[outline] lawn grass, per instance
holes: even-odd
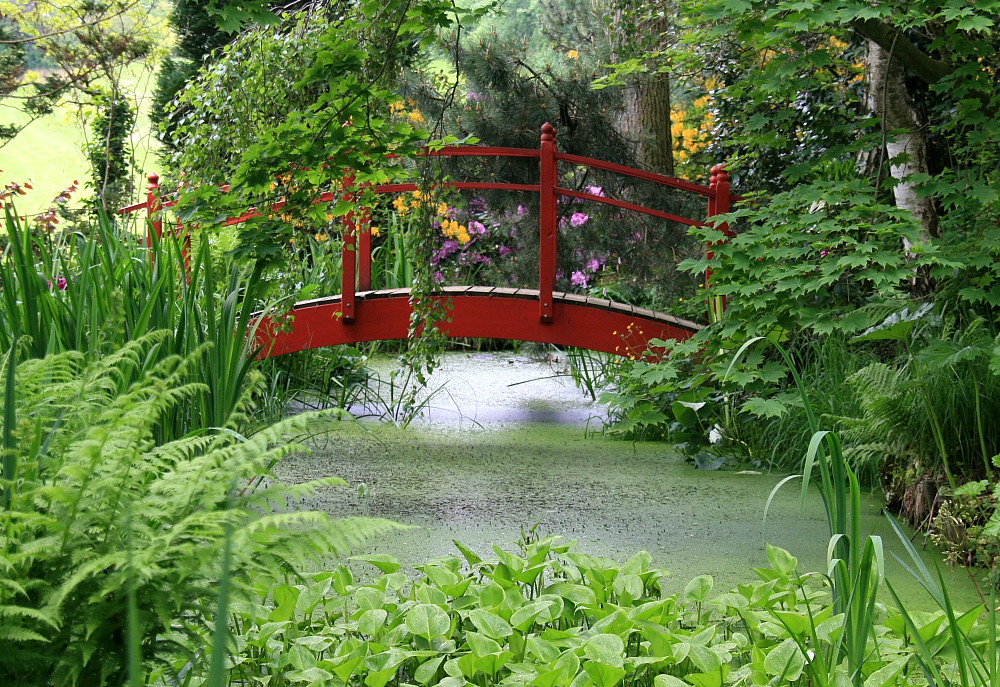
[[[39,213],[51,206],[52,199],[76,180],[80,182],[80,190],[72,197],[71,206],[76,207],[93,194],[88,163],[83,151],[89,132],[82,119],[90,112],[71,105],[64,105],[52,113],[29,124],[19,135],[0,150],[0,186],[12,182],[23,183],[30,180],[34,190],[16,200],[18,212],[24,216]],[[132,93],[138,108],[138,117],[132,141],[137,173],[137,197],[144,191],[146,174],[159,170],[154,150],[158,144],[152,136],[149,109],[155,84],[155,74],[151,68],[140,63],[130,67],[123,80],[124,91]],[[12,122],[24,121],[26,116],[7,102],[0,104],[0,119]]]

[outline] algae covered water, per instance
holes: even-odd
[[[537,536],[556,534],[577,540],[577,551],[624,560],[638,550],[649,550],[656,565],[671,572],[677,592],[695,575],[711,574],[720,590],[754,579],[752,569],[766,565],[765,541],[786,548],[800,559],[800,571],[824,571],[828,532],[821,499],[813,490],[801,505],[799,483],[787,484],[770,503],[765,522],[765,503],[782,476],[738,469],[697,470],[666,443],[617,441],[585,430],[599,426],[602,410],[560,373],[560,361],[537,361],[507,354],[471,355],[449,354],[431,379],[428,412],[406,430],[380,423],[337,422],[315,440],[312,455],[290,458],[279,471],[291,481],[329,475],[344,477],[352,487],[323,491],[308,505],[338,516],[359,515],[389,518],[415,527],[388,534],[359,552],[391,553],[412,567],[432,557],[458,553],[452,542],[457,539],[487,558],[493,545],[511,548],[529,530]],[[874,498],[865,502],[865,529],[882,536],[888,552],[900,549]],[[972,605],[977,595],[963,571],[944,572],[961,606]],[[889,560],[889,576],[911,596],[918,591],[901,567]]]

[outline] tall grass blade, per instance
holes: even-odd
[[[5,379],[2,444],[3,448],[3,476],[4,482],[2,502],[4,510],[9,510],[11,506],[14,487],[16,482],[17,462],[16,446],[14,440],[14,429],[16,422],[16,367],[17,335],[12,338],[12,344],[6,354],[5,367]]]

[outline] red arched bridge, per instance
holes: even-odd
[[[712,216],[729,212],[732,199],[728,176],[721,165],[713,168],[709,187],[600,160],[557,151],[555,127],[544,124],[539,149],[477,146],[446,147],[428,151],[426,155],[536,158],[539,162],[538,184],[456,181],[440,184],[458,190],[502,190],[534,192],[539,195],[539,257],[537,289],[470,286],[441,287],[432,297],[446,301],[448,319],[437,326],[449,338],[490,338],[529,341],[582,348],[622,355],[640,355],[648,349],[650,339],[687,339],[705,325],[670,315],[590,296],[555,291],[559,198],[578,198],[677,222],[689,226],[703,226]],[[363,212],[352,212],[343,218],[342,289],[339,295],[299,302],[284,316],[263,318],[256,332],[262,358],[339,344],[408,338],[412,309],[410,289],[372,290],[372,233]],[[708,219],[699,221],[614,198],[560,187],[558,163],[601,169],[706,197]],[[162,232],[161,209],[172,204],[160,202],[158,178],[151,174],[147,201],[121,209],[121,214],[146,209],[153,231]],[[380,185],[373,188],[376,193],[403,193],[418,190],[414,183]],[[255,209],[225,222],[230,226],[261,214]],[[330,202],[344,198],[329,192],[315,202]],[[278,202],[270,210],[279,210],[283,204]]]

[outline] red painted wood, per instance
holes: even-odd
[[[732,199],[728,174],[722,164],[713,167],[711,171],[710,188],[713,192],[708,201],[708,220],[717,215],[724,214],[730,212]],[[708,303],[709,316],[711,321],[715,321],[724,313],[727,303],[726,297],[721,297]],[[727,238],[722,241],[711,243],[706,247],[707,258],[710,260],[714,258],[713,246],[718,245],[735,236],[735,233],[731,231],[727,223],[720,223],[717,228],[721,230]],[[712,269],[707,269],[705,273],[705,284],[706,290],[710,284],[713,274]]]
[[[504,190],[515,191],[538,192],[539,188],[538,184],[521,184],[494,182],[441,182],[439,186],[457,190]],[[418,189],[418,185],[410,183],[399,183],[374,186],[375,193],[389,193],[410,192]]]
[[[440,296],[449,304],[448,321],[437,324],[448,337],[480,337],[542,342],[562,346],[574,346],[618,355],[640,357],[653,338],[682,340],[691,337],[696,329],[669,322],[580,303],[554,302],[555,316],[551,322],[543,323],[537,316],[537,305],[534,299],[518,297],[510,294],[484,295],[473,293]],[[261,348],[260,357],[271,357],[308,349],[348,343],[407,338],[411,309],[408,291],[397,295],[375,298],[358,297],[355,323],[346,323],[341,316],[341,305],[336,299],[322,300],[297,308],[287,316],[292,320],[283,332],[272,319],[265,318],[257,331],[257,341]]]
[[[539,149],[480,146],[451,146],[419,153],[430,156],[501,156],[539,159],[539,184],[464,181],[444,182],[442,186],[459,190],[503,190],[538,193],[540,213],[539,287],[537,299],[501,298],[518,304],[493,305],[481,313],[469,312],[446,329],[454,336],[510,338],[586,347],[611,352],[607,331],[621,330],[623,314],[605,308],[554,300],[558,234],[558,200],[559,195],[598,202],[692,226],[706,226],[703,222],[616,199],[558,187],[559,161],[601,169],[708,197],[708,217],[728,212],[733,202],[741,198],[731,193],[728,175],[721,165],[714,167],[709,187],[592,158],[557,152],[555,127],[548,123],[544,124]],[[409,324],[408,297],[362,300],[356,294],[371,287],[371,259],[370,210],[357,208],[343,218],[343,274],[342,295],[334,305],[324,305],[323,313],[309,309],[296,311],[304,329],[281,334],[278,340],[293,350],[345,342],[404,337]],[[161,209],[176,205],[176,200],[162,202],[157,176],[152,174],[146,201],[120,210],[123,214],[145,208],[155,230],[162,233]],[[350,189],[354,177],[344,178],[343,193],[323,192],[313,203],[333,202],[343,198],[354,202],[358,195]],[[651,319],[650,328],[658,338],[685,338],[684,329]],[[375,193],[404,193],[418,189],[418,184],[383,184],[372,188]],[[483,306],[481,295],[456,301],[456,312]],[[237,217],[227,219],[225,225],[236,224],[264,214],[256,207]],[[610,329],[596,312],[614,313]],[[271,212],[281,211],[286,202],[280,201],[269,206]],[[377,321],[359,323],[359,313]],[[729,238],[734,235],[727,225],[719,225]],[[538,317],[524,314],[523,308],[533,308]],[[519,323],[504,318],[516,317],[525,316]],[[326,318],[322,327],[316,317]],[[566,316],[569,320],[552,326]],[[612,344],[621,349],[621,341]]]
[[[162,218],[161,214],[162,206],[160,196],[159,176],[153,173],[148,176],[148,184],[146,205],[147,219],[150,223],[150,227],[148,231],[155,231],[157,237],[162,237]],[[152,246],[152,235],[147,235],[147,246]]]
[[[679,189],[705,196],[711,196],[713,192],[707,187],[687,181],[625,166],[619,164],[566,153],[558,153],[558,160],[610,171],[635,178],[651,181],[661,185]]]
[[[358,262],[357,237],[355,214],[356,210],[352,210],[341,218],[343,236],[342,255],[341,321],[346,324],[354,323],[356,315],[356,282]],[[353,187],[354,181],[353,175],[345,175],[342,180],[343,196],[345,200],[354,201],[355,194],[349,190]]]
[[[539,248],[539,290],[538,319],[543,323],[552,323],[555,316],[552,297],[556,276],[557,241],[558,234],[556,185],[558,178],[558,171],[556,163],[556,130],[549,122],[542,125],[540,145],[539,212],[539,222],[540,239]]]
[[[556,189],[557,194],[589,200],[602,203],[620,208],[658,217],[690,226],[707,226],[702,222],[677,215],[649,208],[632,203],[608,197],[599,196],[560,187]]]
[[[419,154],[434,156],[490,156],[513,157],[539,157],[539,150],[523,148],[476,146],[446,146],[439,149],[430,150]]]

